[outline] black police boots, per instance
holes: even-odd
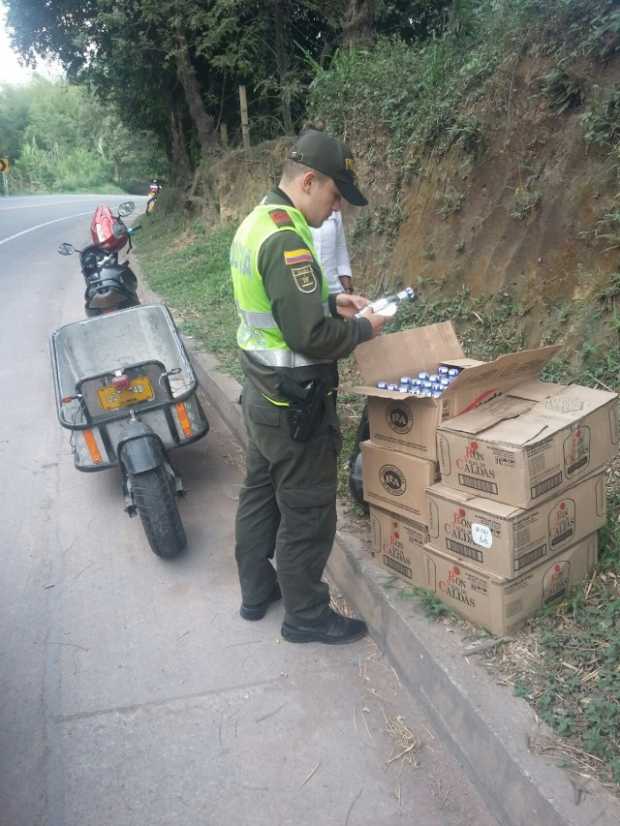
[[[298,643],[317,642],[335,645],[351,643],[364,637],[367,633],[367,626],[363,621],[345,617],[330,609],[324,618],[317,624],[300,625],[284,622],[281,629],[282,636],[286,641]]]
[[[277,580],[274,584],[271,594],[267,599],[257,605],[251,606],[242,603],[240,610],[241,617],[249,621],[256,621],[262,619],[265,615],[270,604],[281,599],[282,594]]]

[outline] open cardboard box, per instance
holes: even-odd
[[[530,508],[524,509],[483,498],[474,493],[459,492],[440,483],[428,488],[430,545],[438,551],[452,555],[461,561],[473,561],[482,568],[502,577],[512,578],[554,556],[583,539],[604,525],[606,520],[605,472],[599,472],[580,481],[563,493]]]
[[[355,388],[356,392],[368,396],[370,435],[372,441],[378,446],[433,461],[437,460],[436,431],[442,422],[474,408],[519,385],[533,381],[546,362],[560,349],[556,345],[502,356],[489,363],[465,358],[452,322],[436,324],[377,337],[357,347],[354,354],[365,385]],[[440,363],[462,367],[462,372],[449,386],[439,399],[423,399],[377,388],[376,383],[381,380],[396,384],[404,375],[415,375],[421,371],[434,371]]]
[[[577,385],[562,387],[537,384],[515,389],[521,396],[506,395],[443,423],[437,433],[442,481],[449,487],[507,504],[525,508],[556,495],[609,462],[617,454],[620,438],[618,416],[618,398],[616,394]]]

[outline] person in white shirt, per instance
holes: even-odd
[[[319,228],[311,228],[315,250],[324,274],[328,281],[330,293],[335,294],[344,292],[353,293],[351,267],[341,214],[339,210],[334,210]]]

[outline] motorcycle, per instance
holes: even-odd
[[[149,215],[155,210],[159,194],[161,190],[161,185],[157,179],[154,179],[149,186],[149,196],[147,200],[145,211],[146,215]]]
[[[128,243],[128,253],[132,248],[131,236],[141,227],[127,227],[122,219],[131,213],[135,207],[134,202],[128,201],[120,204],[115,216],[107,206],[99,206],[93,216],[90,228],[92,243],[81,250],[66,242],[59,245],[57,252],[65,256],[71,255],[75,252],[79,253],[80,267],[86,285],[84,297],[86,316],[92,317],[139,305],[137,293],[138,281],[127,260],[119,263],[119,253]]]
[[[370,433],[368,417],[368,403],[366,402],[362,411],[355,438],[354,445],[348,460],[348,485],[350,494],[354,502],[362,508],[366,514],[369,512],[369,507],[364,498],[363,491],[363,459],[360,446],[361,442],[366,441],[370,438]]]
[[[210,426],[197,395],[197,379],[189,358],[168,308],[163,305],[141,305],[132,308],[68,324],[50,333],[50,350],[58,419],[61,425],[71,431],[71,441],[76,470],[90,472],[119,467],[126,512],[131,516],[139,515],[151,549],[160,557],[172,558],[186,547],[186,537],[176,500],[184,491],[182,481],[173,468],[169,452],[206,436]]]

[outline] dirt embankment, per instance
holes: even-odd
[[[356,153],[358,176],[371,204],[366,210],[345,209],[350,248],[359,286],[378,288],[382,281],[436,283],[449,294],[467,286],[475,296],[507,290],[524,309],[524,323],[529,343],[537,345],[545,333],[541,322],[554,304],[573,299],[589,300],[618,268],[618,249],[609,249],[609,241],[594,238],[602,217],[611,210],[618,193],[617,172],[611,168],[606,152],[585,142],[582,117],[595,95],[603,96],[620,83],[620,56],[603,65],[584,62],[570,67],[570,76],[583,95],[561,112],[554,112],[554,102],[543,82],[552,65],[543,59],[524,58],[510,61],[497,72],[489,92],[463,114],[477,125],[474,141],[458,140],[447,153],[411,150],[404,166],[390,163],[388,141],[379,124],[370,124],[366,134],[347,136]],[[277,181],[289,141],[283,139],[228,153],[211,171],[213,192],[222,222],[238,222]]]
[[[604,152],[585,144],[582,123],[583,105],[555,115],[548,98],[541,90],[541,79],[550,68],[540,61],[524,60],[513,67],[508,83],[497,81],[498,98],[486,101],[473,112],[480,120],[482,146],[479,159],[456,146],[442,159],[427,158],[406,194],[404,206],[407,217],[401,226],[392,257],[392,267],[410,284],[420,277],[444,284],[449,291],[466,284],[475,296],[508,290],[528,313],[526,326],[531,343],[538,343],[542,332],[539,323],[549,305],[567,299],[588,298],[618,266],[618,250],[608,250],[606,241],[594,241],[597,224],[611,208],[619,184]],[[616,86],[620,78],[620,59],[594,75],[590,66],[574,67],[585,90],[599,86],[599,94]]]

